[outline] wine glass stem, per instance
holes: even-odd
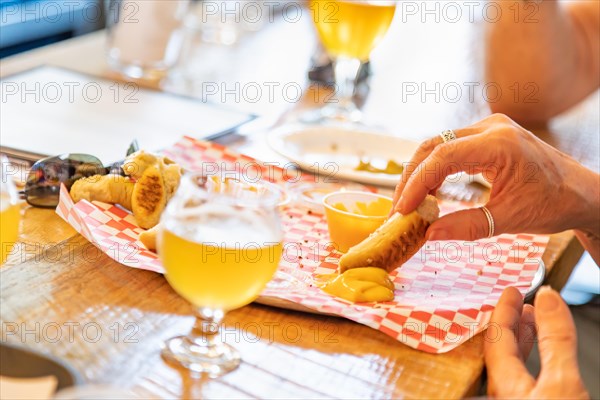
[[[337,57],[334,62],[334,70],[336,85],[336,97],[339,103],[339,106],[343,108],[354,108],[355,106],[353,99],[355,88],[355,84],[361,64],[360,60],[355,58],[341,57]]]
[[[190,333],[189,338],[194,344],[205,348],[218,346],[223,343],[220,337],[219,328],[224,316],[224,312],[221,310],[215,310],[207,308],[198,308],[196,311],[196,318],[195,323]]]

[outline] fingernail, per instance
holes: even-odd
[[[537,293],[535,302],[535,306],[540,312],[547,313],[554,312],[559,305],[559,297],[558,293],[553,290],[550,286],[542,286]]]
[[[429,235],[428,240],[433,241],[438,241],[449,240],[450,236],[448,232],[444,230],[439,229],[432,231]]]

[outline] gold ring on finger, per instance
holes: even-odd
[[[446,143],[457,139],[457,137],[454,131],[452,130],[444,130],[440,135],[443,141],[443,143]]]

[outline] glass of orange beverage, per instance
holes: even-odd
[[[395,13],[396,1],[376,0],[311,0],[310,7],[315,25],[322,44],[333,61],[335,80],[335,100],[329,100],[328,104],[320,110],[321,116],[324,121],[330,119],[345,122],[358,122],[361,118],[361,112],[356,106],[352,98],[355,90],[355,83],[361,64],[367,61],[372,51],[384,37],[390,27]]]
[[[0,200],[0,234],[1,256],[1,263],[4,263],[14,244],[17,240],[20,215],[20,207],[18,201],[18,194],[11,176],[7,172],[9,165],[9,161],[4,157],[0,157],[1,165]]]
[[[282,252],[282,233],[277,208],[281,193],[273,184],[251,182],[241,179],[227,179],[219,175],[206,175],[199,173],[191,173],[183,177],[180,187],[163,214],[158,237],[158,253],[166,271],[165,277],[174,290],[193,305],[196,311],[196,321],[189,335],[172,338],[166,342],[162,353],[163,357],[195,372],[206,373],[210,376],[217,376],[236,368],[240,362],[240,355],[235,349],[221,340],[219,326],[226,312],[244,306],[255,300],[275,274]]]

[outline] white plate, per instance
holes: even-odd
[[[388,161],[392,160],[399,164],[409,162],[420,143],[376,132],[354,129],[329,126],[309,126],[293,125],[280,128],[271,132],[268,137],[268,142],[271,148],[281,155],[295,162],[301,168],[320,175],[325,179],[346,179],[373,185],[395,187],[401,176],[355,170],[361,158],[369,161],[375,166],[384,168]]]
[[[382,169],[390,159],[399,164],[409,162],[420,143],[372,131],[326,126],[315,126],[309,127],[298,125],[293,125],[280,128],[271,132],[268,137],[268,143],[274,151],[298,164],[301,168],[320,175],[329,182],[335,182],[337,178],[369,184],[394,188],[400,180],[400,175],[394,175],[355,170],[361,157]],[[458,173],[448,177],[448,181],[466,183],[475,182],[491,189],[490,183],[484,179],[481,174],[471,175],[464,173]]]

